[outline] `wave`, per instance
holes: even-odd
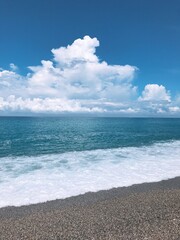
[[[150,146],[132,147],[128,147],[112,149],[103,149],[87,151],[63,153],[64,154],[55,154],[29,157],[25,156],[17,157],[6,157],[0,159],[0,190],[1,194],[0,201],[0,207],[11,205],[17,206],[41,202],[49,200],[60,199],[81,194],[90,191],[96,191],[116,187],[127,186],[138,183],[158,181],[178,176],[180,175],[180,141],[171,141],[169,142],[160,142]]]

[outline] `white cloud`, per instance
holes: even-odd
[[[16,70],[17,72],[18,68],[14,63],[10,63],[10,69],[15,72]]]
[[[99,40],[98,42],[97,38],[92,38],[88,36],[86,36],[82,39],[78,39],[74,41],[72,45],[68,45],[67,47],[61,47],[58,49],[52,49],[52,53],[54,54],[54,60],[62,67],[71,67],[75,64],[79,63],[88,62],[96,63],[99,61],[97,56],[95,55],[96,47],[100,46],[99,45]]]
[[[138,99],[137,88],[133,83],[133,80],[138,67],[127,65],[110,65],[105,61],[101,61],[96,54],[96,49],[100,44],[97,38],[92,38],[86,35],[84,38],[75,40],[72,44],[65,47],[61,47],[57,49],[52,49],[53,60],[42,60],[40,66],[29,66],[31,72],[24,76],[19,75],[16,71],[18,70],[17,66],[11,62],[10,66],[11,70],[0,69],[0,112],[20,112],[43,113],[80,112],[91,113],[112,113],[132,115],[163,114],[174,114],[179,113],[179,108],[178,101],[172,103],[170,93],[163,85],[151,84],[146,85],[142,94]]]
[[[171,106],[173,107],[169,107],[170,112],[175,113],[180,113],[180,107],[176,106]]]
[[[41,61],[42,65],[34,67],[28,67],[34,72],[29,78],[29,94],[33,96],[47,96],[61,97],[71,99],[91,99],[108,98],[112,96],[114,100],[125,100],[129,97],[134,96],[136,89],[132,85],[132,80],[137,69],[136,67],[128,65],[123,66],[119,65],[109,65],[104,61],[100,62],[98,57],[95,54],[97,45],[99,47],[99,41],[95,38],[91,38],[87,35],[82,39],[78,39],[66,47],[61,47],[58,49],[53,49],[52,52],[54,55],[54,62],[50,61]],[[112,94],[112,90],[117,91],[116,89],[122,90],[117,94]],[[115,95],[118,97],[115,99]]]
[[[149,84],[147,85],[146,85],[143,92],[142,91],[142,96],[140,97],[139,98],[140,101],[156,101],[154,102],[162,101],[166,101],[170,102],[171,99],[169,91],[167,91],[165,87],[163,85],[153,84]]]
[[[48,61],[42,60],[41,65],[28,67],[32,72],[25,77],[19,75],[14,71],[18,69],[14,64],[10,64],[11,71],[3,70],[0,71],[0,82],[1,110],[12,111],[50,112],[106,112],[107,110],[101,99],[109,103],[127,102],[136,95],[136,88],[132,84],[133,77],[137,68],[133,66],[127,65],[123,66],[119,65],[110,65],[104,61],[101,62],[95,53],[96,49],[99,45],[99,41],[95,38],[91,38],[86,36],[82,39],[77,39],[71,45],[52,50],[53,56],[53,61]]]
[[[26,96],[26,94],[27,82],[26,77],[24,77],[18,74],[13,71],[3,70],[1,70],[0,73],[0,96],[3,97],[7,97],[10,95],[14,94],[17,96]]]
[[[81,105],[78,101],[56,98],[44,98],[46,99],[38,98],[34,98],[32,99],[28,98],[24,99],[21,97],[16,98],[14,95],[12,95],[5,99],[1,97],[0,98],[0,110],[11,111],[18,112],[25,111],[37,113],[46,113],[71,112],[104,112],[106,111],[99,107],[86,107]]]

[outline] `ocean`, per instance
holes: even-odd
[[[140,118],[110,118],[72,117],[0,117],[0,207],[12,205],[17,206],[64,198],[81,194],[91,191],[96,191],[146,182],[151,182],[180,176],[180,119]]]

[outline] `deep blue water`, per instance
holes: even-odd
[[[148,118],[71,118],[69,117],[65,118],[51,117],[47,118],[33,117],[34,118],[26,117],[0,117],[0,157],[11,156],[17,156],[24,155],[29,156],[45,154],[70,152],[71,151],[78,151],[113,148],[133,146],[139,146],[148,145],[159,141],[180,140],[180,119],[170,119]]]

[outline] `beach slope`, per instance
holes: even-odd
[[[64,200],[58,200],[26,206],[18,207],[8,207],[0,209],[0,240],[32,239],[40,239],[45,240],[58,239],[101,240],[111,239],[116,240],[125,239],[123,240],[134,239],[171,240],[180,239],[180,177],[176,178],[154,183],[149,183],[139,184],[128,187],[115,188],[105,191],[100,191],[96,193],[88,193],[74,197],[68,198]]]

